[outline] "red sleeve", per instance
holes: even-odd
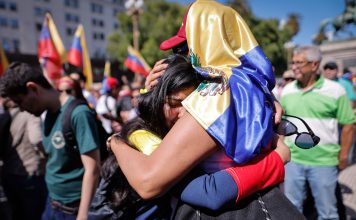
[[[279,155],[274,151],[272,151],[267,154],[258,157],[246,164],[233,167],[226,170],[233,178],[238,188],[238,193],[237,197],[236,202],[258,191],[277,184],[282,182],[284,179],[284,165]]]

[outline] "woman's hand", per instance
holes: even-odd
[[[274,123],[275,125],[281,122],[282,117],[284,113],[284,111],[281,105],[278,100],[274,97],[274,96],[273,94],[274,102],[274,112],[275,110],[274,119]]]
[[[157,85],[159,81],[159,77],[161,77],[164,73],[168,65],[169,64],[164,64],[165,59],[163,59],[156,62],[153,68],[150,72],[150,73],[146,78],[145,85],[145,89],[147,89],[147,91],[151,90],[153,87]]]

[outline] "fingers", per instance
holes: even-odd
[[[156,63],[150,73],[147,77],[145,83],[145,88],[148,90],[152,89],[159,81],[159,77],[161,77],[164,73],[168,65],[169,64],[164,64],[164,59],[161,60],[157,62]]]
[[[284,111],[282,107],[278,101],[276,99],[274,102],[275,115],[274,116],[274,124],[277,124],[281,122],[282,117],[284,113]]]

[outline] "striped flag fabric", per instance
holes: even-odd
[[[125,61],[124,64],[128,69],[135,73],[137,73],[141,74],[146,77],[149,73],[151,69],[139,52],[130,46],[128,48],[128,56]]]
[[[266,56],[243,19],[236,11],[215,1],[195,1],[191,6],[187,16],[185,30],[192,65],[198,73],[207,78],[205,82],[201,83],[197,89],[185,99],[182,103],[185,108],[224,149],[226,154],[238,164],[244,164],[261,153],[265,149],[270,146],[273,135],[273,98],[270,92],[276,84],[271,63]]]
[[[38,43],[38,57],[42,68],[45,75],[52,85],[55,85],[56,81],[60,79],[62,74],[62,64],[66,62],[66,52],[63,44],[54,22],[51,15],[47,13],[44,20]]]
[[[0,78],[3,75],[8,66],[8,61],[4,51],[1,45],[0,46]]]
[[[75,33],[73,41],[70,49],[68,53],[68,61],[69,63],[82,69],[83,73],[86,78],[86,83],[85,87],[88,89],[92,86],[93,80],[91,64],[86,42],[85,33],[84,28],[82,24],[80,24],[77,29]]]

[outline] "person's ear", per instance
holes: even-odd
[[[320,61],[312,61],[312,64],[311,62],[313,72],[319,71],[318,70],[320,65]]]
[[[39,91],[39,85],[33,82],[27,82],[26,85],[26,87],[28,91],[32,91],[36,93],[40,92]]]

